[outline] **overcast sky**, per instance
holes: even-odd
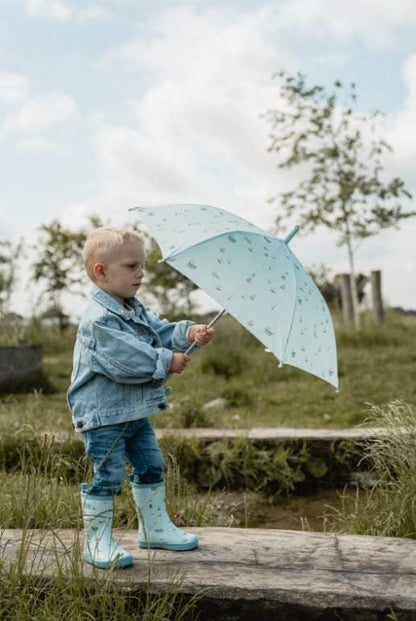
[[[416,195],[416,3],[412,0],[282,0],[176,1],[160,0],[0,0],[0,124],[2,187],[0,203],[0,238],[35,240],[37,226],[59,217],[68,227],[84,224],[89,214],[99,214],[114,225],[124,225],[133,219],[127,208],[136,205],[178,202],[203,203],[224,207],[266,228],[271,228],[276,209],[267,200],[289,186],[292,179],[276,167],[276,156],[267,152],[270,129],[261,114],[279,105],[277,84],[272,75],[281,69],[304,72],[312,82],[330,86],[336,78],[357,84],[359,110],[366,113],[378,109],[386,111],[383,132],[395,150],[386,162],[386,178],[399,174]],[[392,230],[367,241],[357,249],[357,268],[363,271],[382,268],[386,303],[415,309],[416,218],[405,223],[400,231]],[[326,263],[336,272],[347,270],[346,250],[337,247],[330,231],[319,231],[293,240],[292,249],[306,265]],[[20,287],[13,298],[13,309],[26,315],[33,310],[36,288],[27,281],[30,265],[24,264],[20,272]],[[67,299],[68,308],[75,313],[82,306],[79,299]]]

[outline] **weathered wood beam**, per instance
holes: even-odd
[[[198,592],[202,595],[201,610],[208,606],[211,612],[236,615],[239,620],[275,619],[291,621],[318,619],[342,619],[366,621],[384,618],[391,609],[400,614],[400,620],[416,619],[416,541],[410,539],[344,535],[329,533],[257,529],[215,528],[190,528],[200,539],[199,549],[183,553],[158,550],[147,551],[137,548],[135,531],[117,531],[115,537],[134,555],[135,563],[133,567],[114,573],[112,579],[114,585],[124,592],[136,593],[146,591],[149,563],[152,568],[151,591],[161,591],[180,578],[179,591],[188,597]],[[79,533],[74,530],[59,530],[54,534],[43,531],[28,531],[26,535],[28,573],[33,577],[37,574],[44,580],[53,578],[59,562],[70,570],[72,554],[79,554]],[[18,551],[22,530],[3,530],[0,539],[3,561],[12,562]],[[106,574],[85,564],[85,577],[90,578]],[[30,566],[31,555],[36,559],[37,567]]]

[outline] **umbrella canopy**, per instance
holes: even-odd
[[[134,207],[129,211],[137,211],[140,219],[146,225],[162,250],[162,260],[192,280],[251,332],[282,364],[286,363],[304,370],[322,379],[338,388],[336,345],[332,320],[325,301],[316,285],[288,246],[287,241],[279,239],[241,218],[223,209],[205,205],[175,205],[150,207]]]

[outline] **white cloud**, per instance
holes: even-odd
[[[266,228],[272,227],[276,206],[268,206],[267,199],[297,180],[299,172],[282,173],[276,170],[274,155],[266,154],[268,127],[258,116],[267,109],[278,107],[277,87],[271,81],[271,75],[278,67],[297,68],[295,60],[287,52],[279,38],[279,31],[296,13],[289,15],[280,23],[275,10],[262,10],[249,15],[232,16],[231,11],[225,18],[214,10],[198,13],[188,8],[166,11],[153,21],[149,33],[118,48],[106,57],[107,62],[121,64],[145,83],[152,76],[152,87],[146,90],[141,98],[127,102],[136,119],[131,125],[116,126],[103,123],[96,134],[96,146],[102,184],[102,198],[105,211],[121,214],[123,205],[170,202],[204,202],[223,206]],[[412,262],[413,236],[400,238],[393,230],[366,242],[357,252],[358,269],[367,271],[382,268],[390,302],[414,307]],[[306,265],[322,262],[332,265],[335,272],[349,270],[345,249],[337,248],[333,232],[319,230],[294,244]],[[343,17],[323,1],[309,4],[309,14],[304,15],[304,23],[310,25],[318,16],[318,9],[328,6],[327,27],[336,32],[337,18]],[[345,37],[355,34],[370,35],[351,18],[344,23]],[[378,24],[383,23],[386,34],[389,27],[389,6],[381,5],[375,17]],[[401,139],[397,127],[390,139],[397,149],[404,138],[411,144],[415,132],[403,132]],[[410,100],[415,87],[413,63],[409,59],[407,73]],[[408,268],[397,277],[397,267],[404,255]],[[397,121],[398,127],[413,106],[411,102]],[[402,19],[410,18],[407,5],[402,4]],[[391,178],[393,169],[388,161],[385,174]],[[414,157],[404,156],[408,166],[413,166]],[[411,221],[407,228],[414,235],[416,227]],[[299,10],[304,4],[300,0],[296,4]]]
[[[413,4],[399,0],[394,13],[385,0],[343,3],[334,3],[327,0],[292,0],[245,14],[221,5],[221,10],[193,8],[191,4],[162,11],[153,11],[141,25],[139,36],[108,53],[101,62],[111,72],[126,76],[128,101],[122,93],[116,113],[119,120],[115,121],[111,109],[87,110],[85,120],[89,125],[83,148],[91,136],[95,150],[95,177],[90,181],[91,194],[77,204],[70,204],[56,214],[68,227],[84,224],[89,214],[96,213],[118,225],[135,219],[127,208],[139,204],[170,202],[202,202],[222,206],[266,228],[271,227],[276,207],[267,204],[267,199],[297,180],[298,173],[277,171],[275,157],[266,152],[270,127],[258,116],[267,109],[279,107],[277,86],[270,77],[281,66],[289,72],[299,69],[298,58],[288,51],[287,33],[304,31],[308,36],[333,37],[332,59],[343,58],[353,37],[360,37],[370,45],[389,46],[395,43],[396,27],[414,23]],[[357,269],[383,269],[384,286],[388,302],[414,308],[414,243],[416,224],[409,222],[402,235],[392,230],[365,242],[357,254]],[[47,130],[54,130],[77,114],[76,102],[64,94],[39,95],[25,101],[23,82],[19,106],[7,119],[8,130],[20,138],[20,149],[31,150],[54,147]],[[416,61],[412,56],[406,63],[405,76],[408,95],[404,108],[386,124],[386,133],[395,150],[386,167],[389,178],[395,171],[416,186],[414,170],[416,123]],[[336,247],[332,231],[318,231],[310,236],[295,238],[292,247],[306,265],[323,262],[333,266],[334,272],[348,270],[345,250]],[[69,22],[87,18],[88,5],[83,9],[68,0],[35,3],[31,1],[34,16]]]
[[[46,17],[46,18],[64,22],[70,21],[73,15],[73,9],[69,2],[65,0],[26,0],[26,9],[29,16],[34,17]]]
[[[16,103],[26,98],[33,84],[32,80],[21,74],[10,72],[0,72],[0,101],[7,103]]]
[[[401,27],[412,28],[416,23],[416,4],[411,0],[398,0],[393,3],[389,0],[350,0],[346,2],[335,2],[331,0],[285,0],[280,6],[280,15],[283,23],[286,27],[306,31],[309,36],[323,39],[329,35],[332,36],[337,45],[344,44],[350,44],[352,38],[360,38],[369,46],[382,49],[388,49],[399,44],[401,33],[397,30]]]
[[[169,10],[159,15],[144,32],[148,34],[113,51],[105,60],[110,63],[121,63],[137,73],[139,79],[145,80],[152,75],[153,86],[139,99],[127,102],[135,118],[130,127],[103,125],[97,133],[97,149],[106,200],[112,195],[136,202],[160,202],[172,200],[195,202],[215,202],[265,219],[256,208],[277,191],[278,179],[272,157],[266,153],[268,127],[260,114],[277,99],[277,89],[270,78],[280,64],[293,65],[295,61],[281,47],[275,34],[274,11],[265,10],[249,15],[236,15],[231,12],[208,10],[201,13],[187,8]]]
[[[105,15],[105,9],[97,3],[84,6],[80,8],[76,2],[71,2],[68,0],[26,0],[26,10],[28,15],[33,18],[44,18],[64,23],[70,22],[74,20],[81,21],[92,21],[101,20]]]
[[[389,115],[384,124],[384,132],[387,140],[391,143],[394,148],[394,152],[386,157],[386,160],[392,173],[405,179],[406,182],[416,187],[416,172],[414,164],[416,157],[416,143],[415,139],[416,133],[416,53],[406,59],[403,66],[403,79],[406,90],[406,97],[402,107],[395,115]]]
[[[6,208],[0,206],[0,235],[2,239],[9,238],[12,232],[9,221],[6,215]]]
[[[77,106],[74,100],[66,94],[58,93],[50,93],[48,94],[35,96],[30,100],[23,103],[17,111],[7,117],[4,124],[4,128],[7,132],[34,133],[43,132],[56,125],[64,122],[74,117],[77,112]]]
[[[91,5],[84,8],[78,9],[76,16],[77,20],[82,22],[91,21],[101,21],[107,14],[104,8],[95,3]]]
[[[57,151],[58,147],[56,141],[38,136],[33,137],[21,139],[17,141],[16,146],[18,151],[23,153],[35,155],[38,154],[52,153]]]

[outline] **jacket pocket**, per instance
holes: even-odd
[[[98,408],[105,412],[114,412],[126,410],[132,406],[132,396],[131,391],[133,387],[129,385],[114,382],[99,374],[94,375],[95,391],[95,402],[102,405]]]
[[[163,388],[163,382],[155,380],[150,383],[143,385],[143,401],[147,406],[152,406],[160,402],[164,402],[166,399],[165,392]]]

